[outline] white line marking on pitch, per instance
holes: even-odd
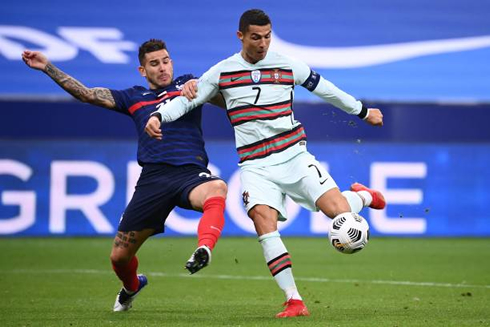
[[[449,283],[423,282],[402,281],[388,280],[371,280],[349,279],[333,279],[325,278],[303,277],[295,277],[295,280],[307,282],[332,283],[361,283],[387,285],[412,286],[438,287],[453,288],[481,288],[490,289],[490,285],[477,285],[461,283],[457,284]],[[268,281],[272,279],[270,276],[250,276],[228,275],[206,275],[202,274],[198,275],[180,274],[171,274],[156,272],[148,272],[147,275],[155,277],[178,278],[191,278],[210,279],[233,280],[266,280]],[[16,269],[18,270],[4,271],[0,271],[0,273],[13,273],[52,274],[113,274],[113,272],[109,270],[105,271],[100,270],[82,269],[67,269],[45,270],[23,269]]]

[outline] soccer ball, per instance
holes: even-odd
[[[334,218],[330,227],[329,240],[333,247],[341,253],[348,254],[356,253],[364,248],[368,242],[369,238],[369,226],[366,220],[357,213],[347,212],[339,215]]]

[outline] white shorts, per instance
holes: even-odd
[[[241,178],[243,202],[247,212],[255,206],[260,204],[267,205],[275,209],[279,212],[279,220],[283,221],[287,219],[286,204],[286,195],[302,206],[311,211],[317,211],[316,202],[324,193],[333,188],[337,187],[337,184],[323,166],[316,160],[314,156],[307,152],[303,152],[287,162],[275,165],[262,167],[245,166],[241,168]]]

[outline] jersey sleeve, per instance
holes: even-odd
[[[300,85],[305,86],[304,84],[308,82],[310,80],[315,80],[315,77],[310,76],[313,71],[310,68],[310,67],[303,62],[290,57],[287,57],[292,68],[293,72],[295,85]],[[317,85],[318,81],[316,81]]]
[[[176,98],[164,105],[159,107],[157,111],[161,116],[161,122],[166,123],[171,122],[176,120],[192,110],[193,109],[207,102],[215,96],[218,92],[219,71],[217,67],[214,66],[199,78],[197,84],[198,91],[197,92],[197,97],[191,101],[188,101],[185,97],[181,96],[176,97]]]
[[[350,114],[357,115],[361,113],[363,107],[361,102],[357,100],[352,96],[341,90],[332,83],[324,78],[304,63],[298,60],[290,59],[296,85],[300,85],[327,102],[344,111]]]
[[[113,90],[111,89],[110,91],[115,102],[115,107],[116,108],[110,109],[127,115],[131,115],[130,114],[128,110],[131,104],[130,101],[130,94],[132,91],[132,89],[120,90]]]

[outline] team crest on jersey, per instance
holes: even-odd
[[[261,77],[261,71],[259,70],[255,70],[251,72],[251,76],[252,80],[254,83],[258,83],[260,81]]]
[[[280,75],[279,69],[274,69],[273,71],[273,75],[274,83],[279,83],[279,79],[281,78],[281,73]]]

